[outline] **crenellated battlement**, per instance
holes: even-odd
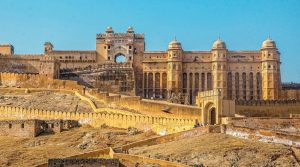
[[[284,99],[282,100],[236,100],[235,103],[237,105],[253,105],[257,106],[258,104],[258,106],[265,105],[281,105],[279,106],[284,105],[300,105],[300,100],[294,99]]]

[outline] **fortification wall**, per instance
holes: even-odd
[[[119,160],[117,159],[110,159],[98,158],[96,159],[49,159],[48,162],[48,167],[58,167],[62,166],[67,167],[79,167],[83,166],[94,167],[99,167],[103,166],[108,167],[119,167]]]
[[[162,101],[158,101],[152,100],[142,99],[138,96],[129,96],[111,95],[110,94],[101,92],[99,93],[95,90],[91,90],[89,94],[104,102],[109,106],[111,107],[130,110],[134,110],[145,114],[158,116],[167,117],[195,119],[201,120],[201,110],[199,107],[193,106],[183,105],[170,103]]]
[[[0,72],[5,72],[24,73],[39,73],[40,65],[40,63],[39,56],[25,58],[25,57],[14,56],[4,57],[2,57],[4,56],[0,57]]]
[[[298,89],[285,89],[281,90],[281,98],[284,99],[296,99],[300,100],[300,90]]]
[[[291,113],[292,114],[300,114],[300,101],[294,100],[279,100],[275,101],[237,101],[235,107],[235,113],[241,115],[248,117],[289,117]]]
[[[111,114],[113,113],[78,113],[66,112],[50,111],[35,109],[28,109],[17,107],[4,106],[0,106],[0,116],[5,118],[32,119],[62,119],[77,120],[83,124],[89,124],[93,126],[98,127],[104,124],[109,126],[122,128],[135,127],[142,130],[146,131],[148,130],[152,130],[157,133],[164,134],[168,134],[177,132],[193,128],[194,124],[195,124],[195,120],[191,119],[183,119],[169,118],[155,117],[139,115]]]

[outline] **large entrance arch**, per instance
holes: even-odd
[[[124,54],[120,53],[116,55],[115,58],[115,62],[118,63],[122,63],[126,62],[126,56]]]

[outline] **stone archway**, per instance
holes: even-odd
[[[202,113],[203,114],[203,118],[202,120],[204,125],[214,125],[219,124],[219,122],[217,106],[214,102],[210,101],[208,102],[204,105],[204,106]]]
[[[115,56],[115,62],[118,63],[123,63],[127,61],[126,58],[126,56],[124,54],[120,53],[116,55]]]

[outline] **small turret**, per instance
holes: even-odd
[[[133,27],[129,26],[127,30],[127,33],[134,33]]]
[[[226,45],[225,42],[224,42],[219,38],[213,43],[212,50],[219,49],[226,49]]]
[[[53,51],[53,47],[54,48],[51,42],[45,42],[44,47],[44,51],[45,53]]]
[[[114,33],[114,32],[111,26],[107,27],[107,28],[105,32],[108,33]]]
[[[173,41],[170,42],[168,46],[168,60],[171,61],[181,61],[182,59],[182,52],[183,52],[182,48],[181,43],[176,40],[176,36],[173,40]]]

